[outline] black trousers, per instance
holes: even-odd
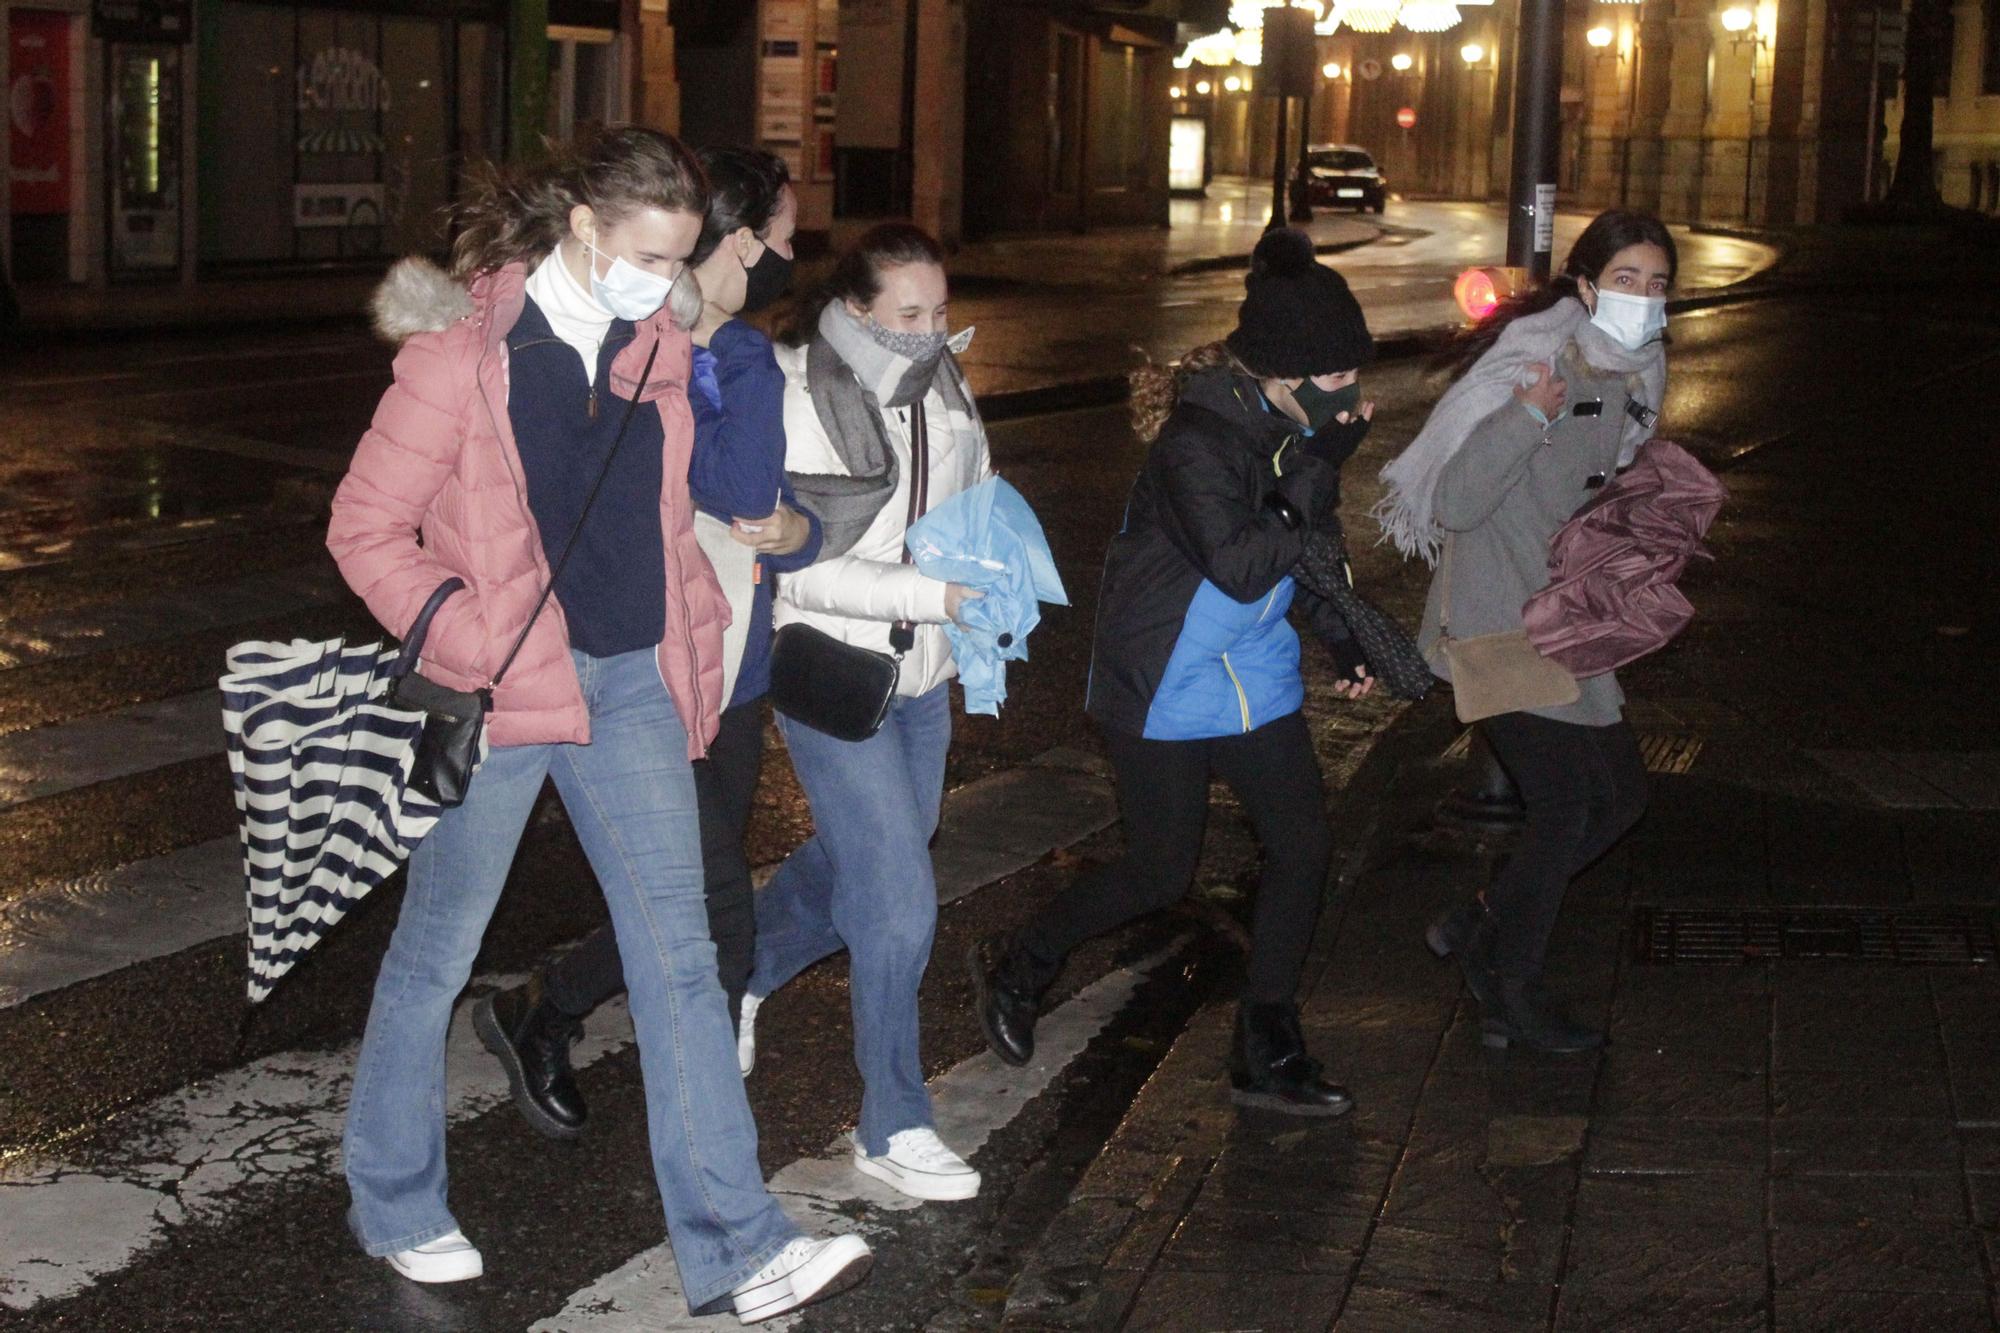
[[[1199,859],[1207,815],[1211,774],[1222,777],[1245,807],[1264,849],[1265,865],[1255,907],[1246,997],[1253,1001],[1292,1001],[1321,906],[1332,849],[1321,772],[1303,716],[1297,712],[1242,735],[1191,741],[1159,741],[1106,732],[1106,745],[1115,773],[1127,849],[1119,861],[1086,871],[1016,939],[1051,977],[1075,945],[1180,900],[1190,887]]]
[[[754,963],[755,913],[750,869],[743,848],[762,759],[763,723],[758,700],[724,710],[719,731],[706,757],[693,763],[701,834],[707,915],[717,954],[718,971],[733,1025]],[[613,929],[606,923],[546,971],[545,994],[560,1012],[581,1018],[624,989],[622,966]]]
[[[1526,807],[1526,826],[1512,855],[1487,892],[1486,903],[1494,929],[1492,963],[1503,976],[1526,981],[1541,976],[1548,945],[1569,881],[1608,851],[1641,817],[1647,804],[1647,780],[1643,757],[1629,723],[1591,726],[1555,721],[1522,712],[1491,717],[1480,723],[1493,750],[1517,786]]]

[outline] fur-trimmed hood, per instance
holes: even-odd
[[[509,264],[462,285],[422,260],[398,263],[374,301],[375,320],[386,336],[400,339],[391,382],[333,500],[327,543],[345,578],[382,625],[400,638],[444,579],[459,576],[468,586],[439,609],[424,646],[425,674],[453,690],[486,686],[525,628],[519,657],[496,688],[487,733],[495,746],[589,742],[590,722],[570,652],[560,598],[537,615],[540,591],[552,578],[549,560],[527,502],[511,420],[506,337],[526,302],[524,264]],[[722,631],[731,613],[692,529],[693,506],[686,486],[695,430],[685,388],[690,372],[691,338],[662,312],[640,324],[633,338],[614,354],[602,380],[617,397],[651,404],[661,420],[660,528],[665,542],[666,623],[673,627],[656,652],[660,675],[688,732],[689,758],[699,757],[715,731],[722,701]]]
[[[371,323],[378,337],[398,346],[417,334],[439,332],[477,311],[479,297],[475,290],[424,256],[410,256],[395,262],[370,298]],[[667,312],[676,326],[685,331],[697,324],[704,305],[699,283],[691,269],[685,269],[670,291]]]
[[[371,322],[379,338],[399,345],[416,334],[439,332],[474,312],[474,299],[465,285],[427,258],[411,255],[393,265],[370,299]]]

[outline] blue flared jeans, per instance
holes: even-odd
[[[602,659],[574,654],[592,727],[592,743],[494,748],[475,776],[464,804],[446,813],[412,855],[402,911],[378,978],[355,1077],[342,1150],[352,1198],[349,1223],[366,1253],[378,1256],[421,1245],[459,1227],[446,1202],[445,1051],[449,1023],[545,777],[552,778],[606,897],[624,966],[641,1060],[653,1165],[676,1263],[691,1307],[700,1307],[742,1284],[799,1233],[765,1188],[706,917],[696,798],[684,731],[650,649]]]
[[[756,963],[748,986],[751,995],[766,996],[811,964],[846,947],[851,957],[850,989],[856,1065],[865,1083],[857,1137],[865,1152],[880,1156],[893,1133],[934,1123],[919,1052],[918,996],[932,948],[938,899],[928,844],[938,824],[951,721],[947,684],[919,696],[895,699],[879,732],[863,742],[842,741],[780,716],[779,726],[812,812],[816,834],[792,854],[756,898]]]

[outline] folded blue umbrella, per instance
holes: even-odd
[[[1028,659],[1027,637],[1040,621],[1038,602],[1069,605],[1045,536],[1032,508],[1014,487],[996,476],[950,499],[912,524],[906,538],[915,566],[929,577],[978,589],[984,596],[961,604],[962,624],[947,624],[968,712],[995,716],[1006,697],[1005,662]]]

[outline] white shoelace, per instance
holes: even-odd
[[[927,1128],[913,1128],[891,1135],[886,1156],[926,1168],[966,1168],[966,1163],[942,1142],[934,1130]]]

